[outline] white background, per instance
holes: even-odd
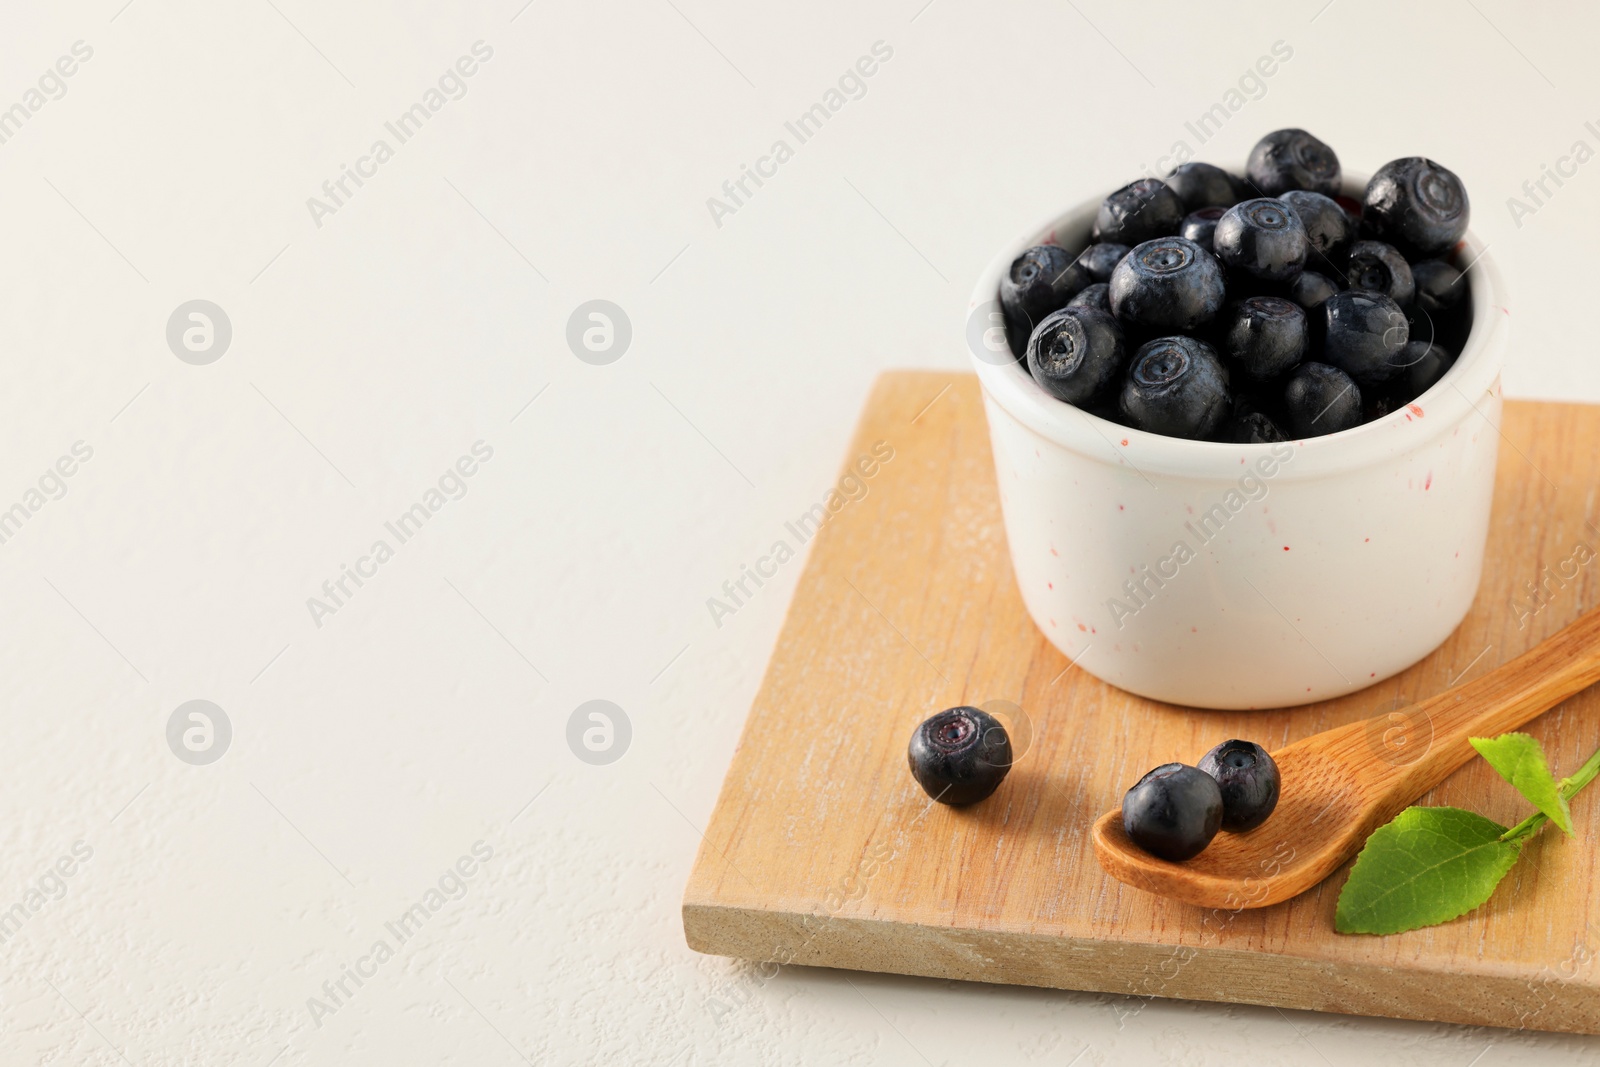
[[[0,911],[81,839],[94,853],[0,950],[0,1055],[6,1064],[750,1063],[1364,1063],[1449,1065],[1600,1061],[1592,1041],[1158,1000],[1122,1026],[1123,999],[792,968],[775,977],[685,948],[678,910],[683,884],[801,564],[795,561],[719,629],[704,602],[830,485],[873,375],[890,366],[963,367],[962,323],[971,282],[997,247],[1049,213],[1125,182],[1154,162],[1278,40],[1294,52],[1199,156],[1235,161],[1268,129],[1306,126],[1356,170],[1423,153],[1458,171],[1512,291],[1511,395],[1600,400],[1592,286],[1600,163],[1590,163],[1518,227],[1505,203],[1597,121],[1594,16],[1580,5],[1288,3],[1219,8],[1090,0],[994,8],[967,0],[761,5],[709,0],[439,4],[270,0],[99,0],[6,8],[0,20],[0,109],[13,104],[79,39],[94,55],[0,150],[0,509],[15,503],[79,439],[94,455],[0,550]],[[480,439],[494,458],[320,628],[305,604]],[[305,204],[480,39],[494,56],[320,228]],[[494,858],[319,1026],[306,1005],[480,839]],[[217,302],[233,323],[231,348],[207,367],[180,362],[164,339],[169,313],[194,297]],[[209,767],[181,763],[164,738],[173,709],[196,697],[220,704],[233,724],[232,747]],[[581,363],[564,341],[572,309],[596,297],[626,309],[634,341],[611,366]],[[599,697],[626,709],[633,742],[617,763],[583,764],[564,739],[572,710]],[[894,54],[809,144],[783,130],[879,40]],[[705,202],[782,136],[796,155],[719,228]]]

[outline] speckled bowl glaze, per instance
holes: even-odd
[[[1492,258],[1469,231],[1454,260],[1469,269],[1473,312],[1470,340],[1445,378],[1407,408],[1351,430],[1283,445],[1238,445],[1173,439],[1117,425],[1056,400],[1038,388],[1005,346],[997,299],[1000,278],[1024,248],[1053,241],[1073,250],[1086,245],[1098,198],[1028,233],[998,255],[976,285],[967,321],[967,341],[983,390],[1009,547],[1021,594],[1036,624],[1062,653],[1100,679],[1146,697],[1201,708],[1229,709],[1286,706],[1338,697],[1397,673],[1437,648],[1467,613],[1479,584],[1495,474],[1502,402],[1499,379],[1509,332],[1504,287]],[[1346,178],[1345,193],[1360,198],[1366,178]]]

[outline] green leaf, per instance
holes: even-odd
[[[1336,910],[1335,929],[1342,933],[1390,934],[1453,920],[1487,901],[1519,855],[1520,843],[1499,840],[1507,828],[1476,814],[1451,807],[1410,807],[1370,836],[1341,891]]]
[[[1492,767],[1553,822],[1571,837],[1573,832],[1567,799],[1562,796],[1550,770],[1539,742],[1527,734],[1512,732],[1493,739],[1471,737],[1470,742]]]

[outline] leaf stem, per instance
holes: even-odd
[[[1560,795],[1568,801],[1600,774],[1600,750],[1597,750],[1573,775],[1563,779],[1558,783]],[[1517,841],[1537,833],[1549,817],[1542,812],[1537,812],[1507,830],[1499,840],[1508,842]]]

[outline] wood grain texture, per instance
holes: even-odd
[[[1359,852],[1370,835],[1476,755],[1471,738],[1499,736],[1513,730],[1600,681],[1600,609],[1594,609],[1543,642],[1499,667],[1407,708],[1404,723],[1422,728],[1427,743],[1385,744],[1385,736],[1396,723],[1385,713],[1304,737],[1271,754],[1283,780],[1282,794],[1263,833],[1219,834],[1202,853],[1183,862],[1167,862],[1143,850],[1125,833],[1121,809],[1116,806],[1096,820],[1092,835],[1100,867],[1129,886],[1203,907],[1231,909],[1263,907],[1290,899],[1316,886]]]
[[[1420,743],[1426,726],[1405,708],[1489,671],[1562,628],[1599,600],[1594,459],[1600,452],[1600,407],[1508,402],[1484,583],[1470,615],[1439,651],[1402,674],[1339,700],[1272,712],[1197,711],[1136,698],[1073,668],[1028,619],[1009,568],[978,384],[968,375],[897,371],[878,380],[846,464],[885,441],[895,452],[819,532],[711,820],[683,901],[687,942],[700,951],[760,960],[1129,994],[1226,1001],[1486,1025],[1600,1033],[1600,894],[1596,893],[1597,787],[1574,800],[1575,840],[1543,832],[1485,907],[1444,926],[1384,938],[1335,935],[1332,912],[1347,866],[1301,897],[1256,910],[1203,909],[1139,891],[1105,875],[1092,856],[1091,825],[1146,768],[1174,759],[1194,760],[1222,738],[1245,736],[1273,749],[1320,731],[1392,711],[1394,727],[1375,744]],[[1009,727],[1023,753],[1000,791],[966,811],[931,804],[906,771],[906,741],[919,720],[947,705],[1014,703]],[[1571,771],[1600,744],[1600,691],[1591,689],[1556,707],[1526,728],[1543,742],[1558,775]],[[1442,781],[1423,801],[1471,808],[1509,825],[1531,809],[1479,759]]]

